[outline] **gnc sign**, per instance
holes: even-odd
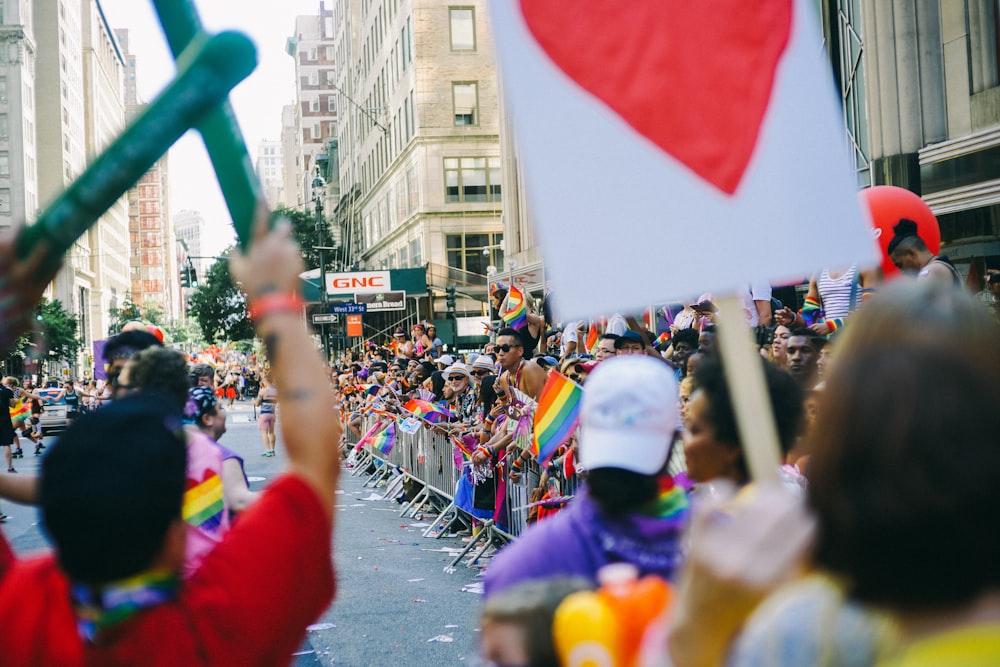
[[[365,294],[378,293],[390,291],[391,283],[389,271],[376,271],[372,272],[356,272],[327,274],[326,278],[327,284],[327,292],[329,296],[347,296],[357,294]]]

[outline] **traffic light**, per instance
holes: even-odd
[[[186,288],[191,288],[191,278],[190,271],[188,267],[184,267],[180,269],[180,283],[181,287]]]
[[[450,285],[446,287],[446,299],[447,309],[450,311],[455,311],[456,307],[456,289],[454,285]]]
[[[196,270],[193,265],[189,265],[188,269],[190,274],[190,286],[193,288],[198,288],[199,285]]]

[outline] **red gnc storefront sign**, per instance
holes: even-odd
[[[389,271],[373,271],[367,272],[333,273],[326,276],[328,295],[333,296],[378,293],[390,291],[391,283]]]

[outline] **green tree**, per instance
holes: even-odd
[[[109,314],[110,321],[108,335],[114,335],[120,332],[123,326],[130,321],[136,320],[140,320],[142,316],[141,309],[133,300],[130,293],[126,292],[120,307],[110,307]]]
[[[239,341],[253,338],[254,332],[248,317],[245,296],[234,284],[230,275],[228,261],[219,259],[210,267],[205,278],[191,295],[189,301],[188,314],[196,320],[205,341],[211,344],[223,341]]]
[[[166,318],[164,308],[157,303],[148,301],[143,303],[140,310],[143,321],[158,326],[163,326]]]
[[[39,320],[40,340],[45,352],[44,358],[56,361],[65,361],[71,364],[75,363],[83,344],[79,337],[78,324],[78,317],[65,310],[59,300],[49,301],[43,298],[37,309]]]
[[[275,215],[285,217],[292,223],[292,234],[302,250],[302,254],[306,270],[314,269],[319,267],[319,251],[314,248],[317,246],[332,247],[333,243],[328,221],[324,220],[319,233],[317,233],[316,224],[317,220],[314,212],[304,212],[292,209],[280,208],[275,211]],[[336,252],[326,251],[324,256],[327,271],[333,271]]]

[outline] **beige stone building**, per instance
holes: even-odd
[[[287,39],[286,52],[295,60],[296,94],[294,113],[296,145],[295,176],[285,183],[286,191],[285,200],[291,208],[311,207],[313,196],[312,184],[320,162],[326,161],[329,141],[337,136],[338,101],[333,89],[336,78],[336,62],[333,37],[334,28],[333,15],[326,2],[320,1],[316,15],[296,16],[294,34]]]
[[[425,267],[431,296],[443,297],[446,285],[457,285],[459,313],[481,314],[485,299],[486,275],[503,264],[501,215],[504,195],[500,166],[499,115],[496,65],[486,2],[478,0],[458,4],[437,0],[337,0],[334,4],[341,120],[337,144],[342,198],[335,217],[343,227],[347,265],[370,270]],[[433,298],[423,316],[444,317],[444,298]]]
[[[176,236],[169,208],[169,157],[165,154],[127,193],[130,258],[130,294],[133,302],[142,308],[149,306],[161,309],[169,322],[182,316],[182,304]],[[125,55],[126,66],[123,89],[126,112],[129,117],[142,111],[145,105],[138,97],[136,90],[137,65],[135,56],[128,49],[128,30],[120,29],[117,33]]]

